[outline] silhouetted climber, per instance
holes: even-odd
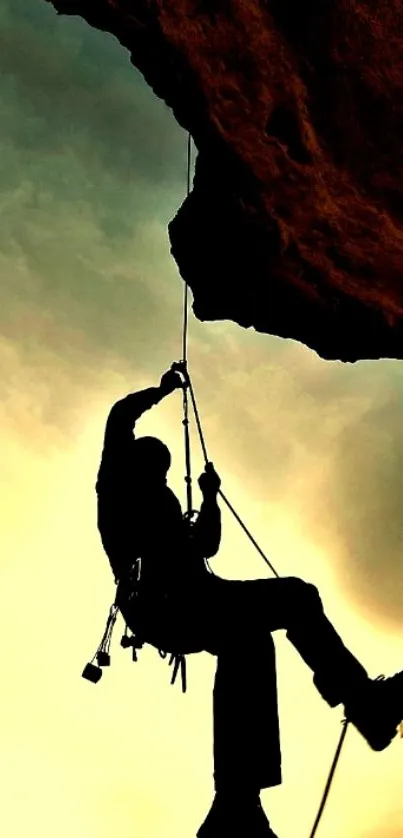
[[[216,499],[221,481],[210,463],[198,481],[204,498],[197,521],[192,527],[183,519],[180,503],[165,482],[171,459],[167,447],[154,437],[134,438],[133,429],[141,414],[183,384],[179,374],[171,371],[164,374],[159,387],[131,394],[114,405],[108,417],[101,463],[97,482],[99,531],[118,586],[118,605],[130,629],[157,648],[184,652],[205,650],[218,657],[214,693],[214,775],[216,795],[210,811],[198,834],[199,838],[220,838],[224,834],[253,838],[275,838],[260,804],[260,790],[281,783],[281,757],[279,739],[274,648],[271,633],[281,628],[314,674],[313,680],[320,694],[332,708],[343,703],[346,715],[374,750],[381,751],[390,744],[403,717],[403,671],[390,678],[370,679],[362,665],[353,657],[325,615],[317,588],[297,578],[262,579],[247,581],[226,580],[209,573],[204,560],[218,553],[221,535],[220,510]],[[141,558],[140,580],[132,567]]]
[[[162,376],[159,388],[150,388],[127,396],[112,407],[106,425],[102,458],[97,480],[98,510],[98,525],[103,545],[108,556],[116,581],[122,581],[138,556],[142,560],[141,585],[164,591],[167,584],[183,585],[188,579],[207,572],[202,558],[212,557],[218,550],[221,537],[220,511],[216,501],[219,479],[211,465],[198,480],[204,499],[196,523],[190,528],[184,520],[179,501],[165,482],[172,458],[169,450],[159,439],[149,436],[135,439],[133,432],[135,423],[141,415],[175,389],[183,387],[180,374],[170,370]],[[197,555],[193,556],[194,561],[189,561],[189,546],[193,543],[198,545]]]

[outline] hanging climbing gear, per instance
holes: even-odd
[[[119,606],[118,602],[120,593],[120,586],[122,583],[130,587],[131,597],[137,596],[137,584],[140,577],[141,560],[137,559],[128,572],[124,580],[118,582],[114,603],[110,607],[106,625],[103,636],[91,661],[86,664],[82,673],[82,677],[94,683],[98,683],[102,676],[102,671],[104,667],[109,667],[111,662],[110,649],[112,635],[119,611]],[[120,642],[121,648],[132,648],[132,661],[137,662],[137,650],[143,647],[144,643],[141,639],[131,632],[129,633],[129,628],[125,624],[125,630]],[[95,659],[98,665],[94,663]]]
[[[87,663],[81,676],[96,684],[102,676],[102,668],[110,665],[110,646],[113,629],[115,624],[118,612],[118,607],[115,602],[110,608],[106,626],[102,639],[91,661]],[[93,663],[96,659],[98,666]]]
[[[189,394],[200,444],[205,464],[210,463],[196,399],[188,368],[188,285],[185,280],[184,287],[182,325],[182,359],[173,363],[171,369],[183,375],[182,400],[185,455],[186,510],[184,517],[190,527],[197,512],[193,508],[192,493],[191,451],[189,425]],[[118,615],[117,594],[116,599],[110,610],[105,630],[101,641],[93,658],[86,665],[81,676],[94,683],[98,682],[102,675],[102,668],[110,665],[110,648],[112,633]],[[342,731],[331,766],[317,815],[309,838],[314,838],[325,807],[346,735],[349,722],[345,717],[342,722]],[[186,656],[183,652],[158,649],[160,657],[164,659],[169,655],[169,665],[174,668],[170,684],[174,684],[179,670],[181,674],[182,691],[186,692],[187,685],[186,676]],[[261,557],[274,575],[279,579],[280,576],[230,502],[220,487],[218,493]],[[137,662],[137,650],[143,647],[144,641],[129,631],[127,624],[120,642],[123,648],[132,648],[132,660]],[[188,138],[187,165],[187,197],[190,193],[191,145],[191,134]],[[403,723],[399,732],[403,737]],[[96,659],[98,666],[93,663]]]

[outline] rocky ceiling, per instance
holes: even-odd
[[[91,26],[115,34],[156,95],[167,103],[179,124],[191,134],[198,151],[192,190],[169,225],[171,249],[182,277],[192,289],[194,314],[201,320],[227,319],[259,331],[301,341],[324,358],[348,361],[382,357],[403,358],[403,2],[397,0],[144,0],[49,0],[59,13],[81,15]]]

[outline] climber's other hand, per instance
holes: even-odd
[[[215,496],[220,489],[221,481],[219,476],[215,470],[213,464],[210,462],[206,464],[204,472],[200,476],[198,481],[201,492],[205,496]]]

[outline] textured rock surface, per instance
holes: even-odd
[[[403,356],[403,5],[400,0],[155,0],[50,0],[59,12],[82,15],[92,26],[111,32],[129,49],[133,61],[155,93],[171,107],[178,122],[191,133],[198,150],[193,190],[169,226],[172,251],[182,276],[193,290],[195,315],[203,320],[230,319],[243,326],[302,341],[325,358],[348,360]]]

